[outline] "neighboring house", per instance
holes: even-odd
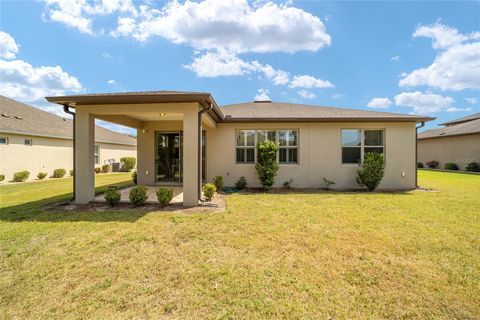
[[[439,167],[443,168],[446,163],[455,163],[461,170],[465,169],[466,164],[473,161],[480,162],[480,112],[472,115],[447,122],[442,124],[445,127],[428,130],[418,134],[418,161],[425,165],[427,161],[435,160],[439,162]]]
[[[211,181],[217,175],[223,176],[226,185],[232,186],[239,177],[245,176],[250,187],[260,187],[255,169],[256,155],[255,144],[266,139],[279,143],[278,161],[280,166],[274,187],[281,187],[285,181],[292,180],[291,186],[298,188],[316,188],[323,187],[322,177],[335,181],[334,188],[345,189],[359,188],[355,175],[366,152],[384,152],[386,169],[380,188],[402,190],[416,188],[416,123],[435,119],[430,117],[381,112],[261,101],[219,107],[209,93],[165,91],[149,92],[140,92],[80,95],[59,97],[47,97],[47,100],[75,110],[77,149],[76,166],[76,203],[85,203],[94,200],[94,177],[92,173],[94,164],[92,149],[94,122],[95,118],[137,128],[138,184],[145,185],[172,184],[183,186],[184,206],[197,205],[201,195],[201,180]]]
[[[63,168],[68,171],[73,168],[73,154],[72,141],[73,123],[72,119],[63,118],[5,97],[0,95],[0,174],[5,175],[5,181],[11,181],[14,173],[19,171],[26,170],[30,171],[30,180],[34,180],[39,172],[47,172],[50,177],[54,169]],[[136,139],[101,127],[95,126],[94,162],[96,166],[101,166],[111,160],[118,162],[122,156],[136,156]]]

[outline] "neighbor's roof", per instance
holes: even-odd
[[[476,113],[471,115],[456,119],[440,124],[441,125],[448,126],[461,123],[466,122],[473,120],[480,119],[480,113]]]
[[[53,114],[0,95],[0,132],[18,134],[22,134],[34,136],[40,136],[67,139],[72,139],[73,125],[71,119],[63,118]],[[96,142],[110,143],[128,145],[136,145],[136,139],[104,128],[96,125],[95,130],[95,138]]]
[[[418,134],[418,139],[423,139],[445,137],[449,136],[466,135],[471,134],[480,133],[480,118],[478,119],[453,125],[442,128],[428,130]]]

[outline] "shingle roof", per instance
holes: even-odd
[[[73,125],[72,120],[60,117],[51,113],[43,111],[39,109],[8,98],[0,95],[0,132],[5,132],[52,137],[68,139],[72,139]],[[95,132],[95,140],[98,142],[104,142],[128,145],[136,145],[136,139],[107,129],[96,125]]]
[[[469,134],[480,133],[480,119],[474,120],[442,128],[439,128],[428,130],[418,134],[418,139],[424,139],[431,138],[452,136],[459,135],[464,135]]]
[[[456,124],[473,120],[480,119],[480,113],[476,113],[471,115],[456,119],[440,124],[441,125],[448,126]]]
[[[284,120],[289,121],[426,121],[433,120],[434,118],[422,116],[364,110],[341,108],[277,102],[263,101],[254,101],[254,102],[226,105],[219,108],[225,116],[225,121],[246,121],[261,120],[280,121]]]

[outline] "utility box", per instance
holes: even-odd
[[[112,165],[112,172],[119,172],[121,171],[121,167],[119,162],[114,162]]]

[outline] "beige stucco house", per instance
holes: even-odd
[[[5,97],[0,95],[0,174],[5,175],[5,182],[11,180],[15,172],[26,170],[30,171],[30,180],[34,180],[39,172],[45,172],[50,176],[56,168],[64,168],[68,171],[73,168],[73,145],[72,141],[73,131],[73,123],[72,119],[63,118]],[[101,127],[96,125],[95,129],[94,158],[94,165],[99,166],[113,161],[117,162],[124,156],[136,156],[136,139]]]
[[[419,133],[418,138],[418,161],[424,164],[428,161],[434,160],[439,161],[439,167],[443,168],[446,163],[456,163],[460,170],[464,170],[466,165],[471,162],[480,162],[480,112],[472,115],[457,119],[441,124],[444,127],[429,130]]]
[[[93,155],[95,130],[94,119],[101,119],[137,129],[138,185],[154,185],[171,184],[183,186],[183,198],[185,206],[197,205],[201,196],[201,180],[211,181],[215,175],[223,175],[226,185],[233,185],[240,176],[245,176],[250,187],[260,186],[255,170],[256,143],[265,139],[273,140],[279,144],[278,162],[280,166],[275,186],[280,187],[286,180],[291,180],[294,188],[317,188],[323,186],[322,177],[333,180],[337,189],[359,188],[355,180],[356,172],[365,152],[383,152],[386,157],[386,174],[379,188],[402,190],[416,188],[416,123],[432,120],[428,117],[381,112],[261,101],[219,107],[210,93],[158,91],[47,97],[48,101],[63,105],[65,110],[75,110],[76,184],[76,203],[86,203],[94,199]]]

